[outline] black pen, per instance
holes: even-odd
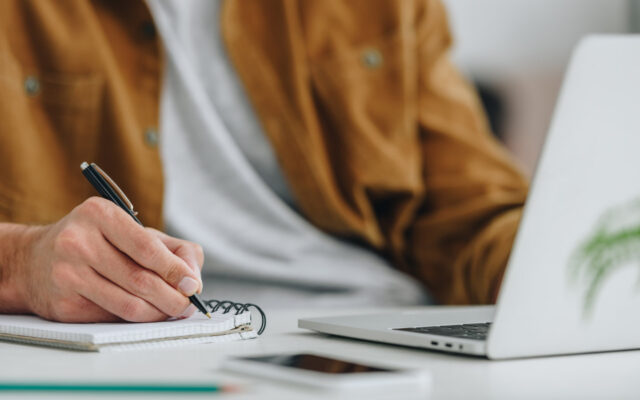
[[[99,167],[94,163],[89,164],[84,161],[81,165],[82,172],[85,177],[103,198],[111,201],[117,205],[130,215],[138,224],[142,225],[141,221],[137,218],[137,212],[134,211],[132,204],[124,193],[114,181]],[[204,314],[209,318],[212,318],[201,299],[195,294],[189,297],[190,302]]]

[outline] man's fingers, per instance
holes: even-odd
[[[83,277],[84,284],[77,288],[78,294],[89,300],[108,312],[126,321],[135,322],[147,322],[164,321],[169,317],[144,300],[133,295],[104,278],[91,268],[87,268],[87,270]]]
[[[86,304],[81,311],[78,316],[78,320],[72,322],[83,322],[87,321],[98,322],[119,322],[123,320],[121,318],[105,310],[86,298],[82,298],[86,301]]]
[[[182,259],[171,252],[159,238],[139,225],[125,212],[116,206],[112,204],[106,212],[109,216],[99,221],[100,230],[108,241],[140,265],[155,272],[171,285],[176,288],[185,296],[190,296],[201,290],[201,283],[200,276]]]
[[[105,310],[77,293],[74,293],[72,296],[57,302],[49,317],[56,321],[68,323],[99,322],[112,322],[121,321],[121,319]]]
[[[137,264],[127,256],[107,242],[95,249],[100,253],[100,260],[94,262],[93,268],[97,270],[99,274],[137,297],[144,299],[165,314],[175,317],[181,316],[189,305],[189,300],[173,288],[155,273]]]
[[[100,307],[91,301],[79,295],[78,303],[80,303],[77,311],[67,316],[63,322],[72,323],[80,323],[88,321],[95,322],[115,322],[122,321],[122,319]]]
[[[165,245],[168,249],[186,262],[193,270],[199,274],[202,268],[204,260],[204,255],[202,247],[195,243],[173,237],[155,229],[151,228],[145,228],[158,237]]]

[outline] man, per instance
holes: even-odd
[[[137,226],[123,211],[93,194],[77,168],[82,161],[95,161],[117,181],[135,204],[146,227],[163,228],[163,212],[170,233],[202,243],[210,269],[221,277],[288,283],[294,286],[394,293],[409,302],[418,280],[439,303],[487,303],[495,299],[526,194],[526,181],[488,131],[477,97],[447,60],[451,40],[444,11],[438,0],[395,1],[391,0],[329,1],[324,0],[260,1],[85,1],[51,2],[10,0],[0,3],[0,187],[0,234],[0,311],[33,313],[60,321],[150,321],[193,313],[185,296],[201,291],[202,248],[193,243]],[[163,146],[158,146],[159,122]]]

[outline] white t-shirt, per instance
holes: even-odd
[[[261,293],[276,302],[303,302],[366,304],[406,304],[424,301],[422,288],[415,280],[396,270],[375,253],[322,232],[296,212],[295,203],[268,141],[226,54],[220,31],[220,0],[148,0],[149,5],[166,50],[166,64],[161,105],[161,147],[165,179],[165,219],[169,233],[202,244],[206,258],[203,274],[215,277],[205,291],[216,297],[228,296],[236,300],[256,300],[251,294]]]

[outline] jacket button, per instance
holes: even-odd
[[[156,35],[156,29],[154,23],[151,21],[145,21],[141,26],[141,31],[144,38],[147,39],[152,40],[150,39],[155,39]]]
[[[24,84],[24,89],[26,93],[30,96],[34,96],[38,94],[40,90],[40,84],[39,80],[35,77],[34,76],[30,76],[25,79]]]
[[[373,48],[368,48],[363,51],[361,57],[361,62],[366,68],[373,69],[379,68],[383,62],[383,58],[381,53],[377,49]]]
[[[151,148],[156,148],[158,144],[158,133],[153,129],[150,128],[145,131],[144,136],[144,140],[146,145]]]

